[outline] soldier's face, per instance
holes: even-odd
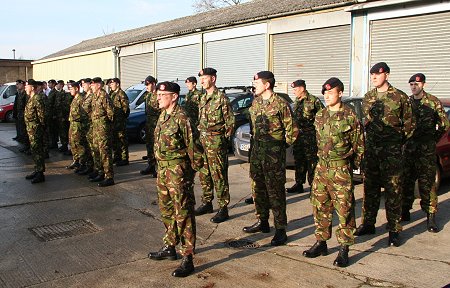
[[[294,93],[297,98],[301,98],[303,95],[304,90],[305,92],[305,88],[302,86],[298,86],[300,87],[294,87],[293,90]]]
[[[110,85],[109,85],[112,91],[116,91],[119,87],[119,84],[118,84],[114,82],[110,82]]]
[[[60,90],[62,89],[64,84],[58,83],[57,82],[56,87],[59,91]]]
[[[202,86],[204,89],[208,89],[212,87],[213,87],[214,83],[215,85],[216,78],[215,76],[207,75],[204,75],[200,76],[200,82]]]
[[[327,106],[331,107],[335,107],[340,104],[342,95],[343,95],[342,91],[339,91],[337,86],[333,88],[325,91],[324,94],[324,98]]]
[[[51,89],[53,89],[55,85],[51,82],[48,83],[48,88]]]
[[[388,73],[371,73],[371,79],[373,86],[377,87],[375,88],[379,88],[381,87],[385,84],[388,79],[389,75]]]
[[[178,97],[179,96],[175,93],[163,91],[158,90],[156,94],[157,94],[157,98],[159,106],[160,109],[164,109],[165,110],[175,105],[175,102]]]
[[[69,91],[72,96],[74,96],[78,93],[79,89],[73,86],[70,86]]]
[[[265,82],[265,84],[262,79],[258,79],[253,81],[253,86],[255,89],[255,95],[258,96],[259,96],[264,92],[270,87],[270,83],[269,82]]]
[[[101,84],[99,83],[91,83],[91,91],[92,89],[93,93],[97,93],[101,88]]]
[[[31,93],[34,89],[35,88],[31,85],[25,85],[25,90],[26,94],[30,95]]]
[[[421,94],[423,90],[423,88],[425,84],[424,82],[411,82],[409,83],[412,94],[416,96]]]
[[[150,83],[146,85],[146,91],[148,92],[152,92],[154,91],[155,83]]]
[[[91,91],[90,83],[86,82],[83,81],[82,83],[83,91],[87,92]]]
[[[196,83],[190,82],[186,82],[186,85],[189,91],[191,91],[195,89],[196,85]]]
[[[16,83],[16,86],[18,90],[23,90],[24,88],[24,84],[22,83]]]

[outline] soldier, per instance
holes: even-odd
[[[40,94],[41,95],[44,102],[45,112],[44,110],[45,117],[43,143],[44,154],[44,158],[47,159],[49,158],[48,147],[48,137],[46,124],[47,120],[48,108],[47,109],[48,104],[47,97],[44,92],[44,86],[43,81],[36,81],[37,86],[37,90],[35,92],[36,94]]]
[[[24,177],[32,182],[33,184],[43,182],[45,181],[44,171],[45,173],[44,146],[45,109],[45,103],[42,94],[35,93],[37,90],[37,84],[35,80],[29,79],[25,86],[25,90],[29,98],[25,107],[24,116],[27,131],[30,143],[30,148],[32,157],[35,164],[34,172]]]
[[[43,91],[46,97],[47,96],[48,96],[51,90],[50,86],[49,88],[47,83],[46,81],[42,81],[43,85]]]
[[[83,124],[83,135],[84,139],[86,155],[85,156],[86,162],[75,172],[79,175],[89,175],[89,179],[93,179],[97,177],[98,173],[97,171],[101,170],[101,166],[100,159],[94,159],[94,151],[95,146],[93,142],[92,120],[92,103],[93,95],[90,84],[91,84],[91,78],[86,78],[81,80],[84,96],[83,95],[81,119]],[[95,165],[95,171],[93,170]]]
[[[402,152],[402,147],[406,139],[410,137],[414,129],[414,123],[410,101],[405,93],[393,87],[388,81],[390,69],[386,63],[381,62],[374,65],[370,70],[371,80],[375,88],[365,94],[362,106],[363,113],[365,117],[364,124],[366,135],[365,163],[363,168],[365,176],[364,183],[364,191],[362,215],[362,223],[353,234],[357,236],[368,234],[374,234],[377,213],[379,208],[381,193],[381,187],[384,187],[387,227],[389,232],[388,245],[399,246],[400,242],[399,233],[402,229],[400,222],[401,218],[402,184],[402,172],[404,163]]]
[[[317,145],[315,137],[316,133],[314,126],[315,115],[324,108],[323,104],[318,98],[311,94],[306,89],[306,84],[304,80],[297,80],[290,84],[293,89],[296,99],[294,106],[294,117],[300,132],[299,136],[295,142],[294,141],[293,149],[295,164],[295,179],[296,183],[290,188],[286,189],[287,193],[304,193],[303,183],[306,183],[306,176],[308,173],[308,183],[311,186],[313,180],[315,167],[318,161],[317,154]]]
[[[155,165],[156,165],[156,160],[154,154],[154,133],[157,121],[160,114],[160,111],[155,91],[157,81],[153,76],[148,76],[144,81],[147,91],[145,97],[146,126],[146,142],[147,158],[148,164],[146,168],[140,171],[140,174],[145,175],[151,174],[155,179],[157,176]]]
[[[228,142],[233,133],[235,124],[234,115],[228,98],[216,88],[217,71],[213,68],[204,68],[199,73],[201,84],[206,92],[200,97],[199,110],[199,124],[198,129],[200,133],[200,140],[204,150],[204,166],[199,175],[203,193],[202,198],[202,205],[196,209],[196,215],[201,215],[213,212],[213,208],[212,201],[214,197],[214,190],[216,191],[219,207],[217,214],[211,218],[211,222],[218,223],[225,221],[229,218],[227,205],[229,204],[230,199],[228,179]]]
[[[68,151],[68,138],[69,120],[68,120],[70,109],[70,105],[72,98],[69,93],[66,93],[63,88],[64,86],[64,81],[60,79],[57,83],[57,94],[55,98],[55,106],[56,120],[58,123],[58,133],[61,144],[58,150],[66,155],[71,155]]]
[[[403,189],[402,221],[410,221],[410,210],[414,201],[414,191],[415,181],[418,180],[419,190],[421,199],[420,204],[422,209],[427,215],[427,231],[434,233],[440,232],[435,220],[435,215],[437,211],[437,195],[435,179],[436,167],[436,143],[442,137],[449,127],[449,121],[441,103],[438,98],[424,91],[424,87],[426,82],[425,74],[419,73],[412,76],[409,80],[410,87],[412,92],[410,98],[416,123],[416,128],[412,136],[407,142],[405,146],[405,156],[406,162],[405,181]]]
[[[311,200],[313,207],[314,222],[316,227],[315,234],[317,241],[311,248],[303,252],[304,257],[312,258],[328,254],[326,241],[331,238],[332,222],[332,214],[335,209],[339,220],[339,225],[336,231],[336,236],[340,246],[338,255],[333,264],[339,267],[347,267],[349,261],[348,256],[349,246],[354,244],[355,216],[355,209],[354,188],[352,178],[352,170],[359,167],[364,151],[364,136],[361,125],[353,109],[340,102],[345,88],[343,84],[338,78],[333,78],[327,80],[322,87],[322,94],[324,95],[327,107],[317,113],[314,124],[317,136],[318,156],[318,162],[312,187]]]
[[[286,230],[287,222],[285,189],[286,175],[286,145],[294,144],[299,132],[293,117],[291,108],[285,100],[272,91],[276,82],[273,73],[269,71],[262,71],[255,74],[253,83],[256,96],[249,110],[253,132],[252,150],[250,156],[250,173],[252,192],[256,210],[257,222],[250,226],[244,227],[243,231],[247,233],[261,232],[270,233],[269,218],[269,209],[271,209],[274,216],[275,235],[271,241],[271,246],[277,246],[285,244],[287,240]]]
[[[184,105],[186,112],[188,116],[191,120],[194,126],[197,127],[199,122],[198,118],[199,114],[199,104],[200,98],[202,93],[198,90],[196,89],[197,81],[196,77],[193,76],[186,78],[185,83],[189,91],[186,95],[186,100]]]
[[[109,83],[110,91],[110,97],[113,104],[114,110],[113,132],[114,134],[113,142],[114,144],[114,158],[116,161],[116,166],[124,166],[129,164],[128,155],[129,157],[128,148],[128,142],[126,125],[127,123],[127,118],[130,112],[128,96],[126,94],[120,87],[120,78],[112,78]]]
[[[112,161],[112,145],[111,141],[112,129],[112,124],[114,112],[111,100],[105,90],[101,88],[103,83],[101,77],[94,77],[91,82],[91,87],[93,95],[92,104],[92,125],[94,149],[93,153],[97,155],[94,158],[100,159],[100,166],[96,177],[90,180],[92,182],[99,182],[97,186],[101,187],[110,186],[115,184],[113,178],[114,175]]]
[[[186,277],[194,271],[193,256],[195,250],[196,232],[195,217],[194,213],[195,199],[193,188],[193,169],[198,170],[202,167],[202,148],[200,144],[196,129],[191,123],[184,109],[177,105],[180,87],[177,83],[163,82],[157,85],[157,97],[159,104],[159,108],[163,110],[159,117],[155,131],[155,155],[158,165],[157,182],[159,205],[163,222],[166,230],[163,240],[165,245],[158,251],[149,253],[149,258],[155,260],[169,259],[176,260],[177,256],[175,246],[181,241],[180,253],[183,258],[181,264],[171,275],[178,277]]]
[[[24,87],[25,82],[20,79],[16,81],[17,93],[14,102],[13,112],[13,116],[16,120],[16,128],[17,136],[13,139],[18,141],[26,146],[29,146],[28,141],[28,137],[26,129],[24,118],[24,111],[27,101],[28,96],[25,91]]]
[[[81,158],[85,156],[86,152],[85,149],[86,145],[85,140],[83,137],[83,128],[84,130],[82,119],[82,105],[83,101],[82,97],[79,93],[79,82],[73,82],[69,84],[69,91],[73,99],[71,103],[70,109],[69,120],[70,124],[69,129],[69,138],[71,149],[73,156],[73,162],[65,168],[71,169],[75,169],[80,167],[85,161],[86,160]]]
[[[48,87],[51,89],[48,95],[47,100],[48,107],[47,108],[48,115],[46,115],[48,129],[49,137],[49,149],[53,149],[58,148],[58,122],[56,119],[55,101],[58,96],[57,90],[56,89],[57,83],[54,79],[48,80]]]

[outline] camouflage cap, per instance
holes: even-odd
[[[322,85],[322,95],[324,95],[324,92],[332,89],[336,87],[339,87],[342,92],[344,91],[344,86],[340,79],[336,78],[337,77],[333,77],[329,79]]]
[[[179,94],[180,90],[180,86],[177,83],[165,81],[166,82],[161,82],[157,84],[156,89],[156,90],[170,92]]]
[[[146,77],[144,81],[144,84],[147,85],[151,84],[152,83],[156,84],[157,83],[157,79],[150,75]]]
[[[420,73],[415,73],[417,74],[412,75],[409,80],[409,83],[414,82],[421,82],[425,83],[426,82],[426,78],[424,74]]]
[[[186,84],[188,82],[193,83],[197,83],[197,80],[195,76],[190,76],[192,77],[188,77],[185,81]]]
[[[254,76],[254,80],[263,79],[273,79],[275,78],[273,73],[270,71],[261,71],[257,73]]]
[[[291,83],[291,87],[293,88],[298,87],[306,87],[306,84],[304,80],[298,79],[300,80],[297,80]]]
[[[380,62],[372,66],[372,68],[370,70],[370,74],[379,73],[390,73],[390,69],[388,65],[384,62]]]
[[[199,77],[205,75],[216,76],[217,74],[217,70],[213,68],[203,68],[198,74]]]

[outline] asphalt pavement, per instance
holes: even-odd
[[[218,225],[209,221],[214,213],[197,217],[197,247],[194,259],[195,273],[187,278],[175,278],[170,275],[181,261],[152,261],[147,258],[148,251],[157,251],[162,245],[163,225],[160,219],[157,203],[156,180],[139,174],[146,164],[141,158],[145,153],[145,145],[133,143],[130,147],[130,166],[114,167],[116,186],[101,188],[65,168],[72,160],[52,149],[47,161],[46,182],[34,185],[24,178],[33,168],[31,157],[19,152],[20,145],[11,138],[15,136],[14,124],[0,122],[0,287],[265,287],[443,287],[450,284],[450,181],[445,179],[439,192],[439,209],[437,221],[442,231],[434,235],[426,231],[426,215],[420,211],[419,200],[415,201],[410,222],[404,224],[401,247],[388,247],[384,204],[379,208],[376,235],[357,237],[355,245],[350,248],[350,267],[338,268],[332,265],[338,250],[338,244],[334,236],[328,243],[329,255],[311,259],[300,255],[315,242],[312,210],[309,200],[309,193],[288,195],[288,244],[278,247],[269,246],[274,230],[271,218],[271,234],[245,234],[241,227],[255,223],[254,206],[245,204],[244,199],[250,196],[249,165],[230,155],[229,177],[231,198],[229,220]],[[357,185],[355,189],[357,224],[361,222],[362,185]],[[294,170],[287,170],[287,188],[293,184]],[[196,178],[195,193],[198,204],[200,201],[201,189]],[[333,217],[334,231],[338,220]],[[217,202],[213,203],[217,212]]]

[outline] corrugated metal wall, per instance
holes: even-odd
[[[189,45],[157,50],[157,77],[158,81],[169,81],[180,80],[184,81],[187,77],[196,76],[200,70],[201,48],[200,44],[192,44],[194,45]]]
[[[130,56],[120,57],[120,70],[121,86],[124,90],[128,87],[135,84],[141,83],[148,76],[153,74],[153,53],[145,53],[143,54],[134,55]]]

